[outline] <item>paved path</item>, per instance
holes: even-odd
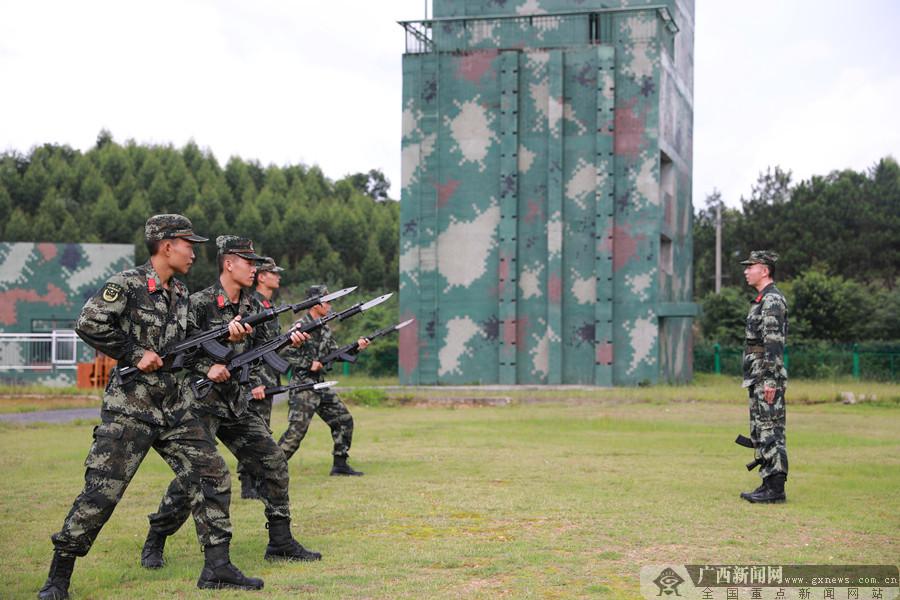
[[[14,413],[8,413],[0,414],[0,421],[4,422],[20,424],[39,423],[66,423],[80,419],[95,420],[99,422],[100,416],[99,406],[90,408],[67,409]]]

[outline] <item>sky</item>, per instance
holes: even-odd
[[[395,21],[423,19],[427,0],[335,0],[328,2],[257,0],[250,2],[202,0],[107,1],[103,0],[0,0],[0,151],[28,152],[33,146],[51,142],[89,150],[101,129],[108,129],[116,140],[182,146],[191,139],[212,152],[223,166],[232,154],[267,165],[317,164],[329,179],[380,168],[392,183],[391,197],[399,197],[403,30]],[[696,0],[693,197],[695,210],[705,207],[705,197],[717,188],[728,206],[738,206],[742,195],[748,197],[758,174],[774,164],[793,171],[795,181],[845,168],[864,170],[888,154],[900,159],[900,67],[900,3],[893,0]]]

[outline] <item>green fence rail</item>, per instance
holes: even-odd
[[[842,346],[827,346],[815,345],[789,347],[785,351],[785,363],[791,377],[822,379],[827,378],[852,377],[858,379],[882,381],[900,381],[900,347],[867,347],[862,345]],[[699,372],[735,375],[741,375],[743,350],[739,347],[722,346],[718,344],[696,344],[694,350],[694,371]]]

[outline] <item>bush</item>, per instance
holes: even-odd
[[[388,398],[387,394],[384,390],[369,388],[360,388],[342,392],[342,397],[351,404],[367,406],[380,406],[385,404]]]

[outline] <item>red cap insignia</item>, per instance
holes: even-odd
[[[225,305],[225,301],[224,296],[220,294],[220,295],[217,296],[217,302],[218,308],[222,309]]]
[[[157,287],[156,280],[152,278],[148,280],[148,289],[150,293],[152,293],[156,291]]]

